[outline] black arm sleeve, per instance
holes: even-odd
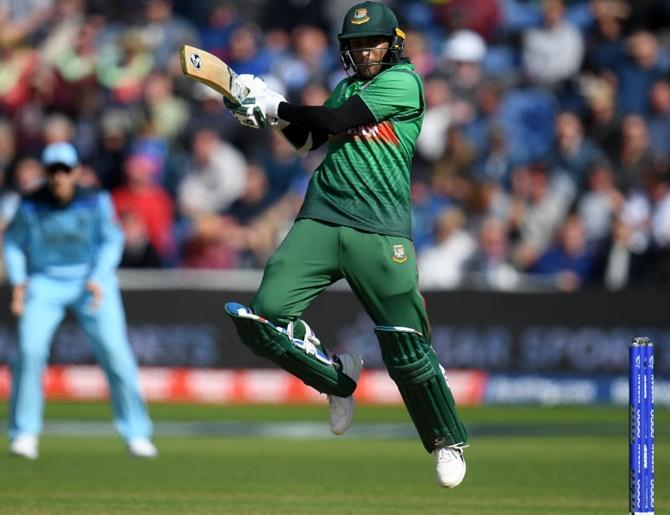
[[[279,104],[278,111],[279,118],[301,127],[314,134],[322,133],[331,134],[339,134],[354,127],[375,123],[375,117],[363,100],[357,95],[353,95],[337,108],[331,108],[323,106],[300,106],[283,102]]]
[[[316,132],[312,132],[301,126],[295,124],[291,124],[281,130],[283,134],[290,143],[297,149],[302,148],[307,142],[311,134],[312,142],[310,146],[307,150],[312,150],[318,148],[328,140],[328,134],[326,131]]]

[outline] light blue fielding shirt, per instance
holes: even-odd
[[[31,195],[23,198],[15,215],[5,234],[4,253],[9,280],[12,285],[24,283],[31,275],[40,274],[59,279],[83,279],[99,282],[100,278],[115,272],[123,252],[123,234],[116,220],[114,209],[109,194],[92,189],[78,188],[72,200],[64,205],[59,204],[46,186]]]

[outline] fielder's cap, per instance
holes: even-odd
[[[443,55],[448,59],[455,61],[476,63],[481,61],[484,57],[486,52],[486,44],[481,36],[476,32],[469,30],[458,30],[449,37],[445,44]]]
[[[351,7],[345,16],[342,27],[342,32],[337,36],[340,40],[357,38],[361,37],[382,36],[393,37],[398,26],[398,21],[393,11],[387,6],[381,3],[372,1],[367,1],[355,5]]]
[[[52,165],[59,164],[67,166],[69,168],[73,168],[77,166],[79,162],[76,150],[72,144],[65,142],[56,142],[48,145],[44,150],[42,156],[42,162],[44,166],[48,167]]]

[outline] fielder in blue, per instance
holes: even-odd
[[[124,440],[131,455],[146,458],[156,457],[158,453],[151,441],[152,425],[139,389],[137,365],[127,339],[125,318],[116,272],[123,250],[123,235],[116,221],[111,200],[107,194],[78,186],[79,166],[77,153],[70,143],[54,143],[44,149],[42,160],[47,172],[47,183],[36,192],[23,198],[16,214],[5,234],[4,255],[12,291],[11,310],[18,319],[18,351],[12,363],[12,384],[9,427],[10,453],[29,459],[38,458],[38,438],[42,428],[43,406],[42,377],[53,335],[68,309],[73,311],[90,340],[97,360],[106,374],[110,389],[115,425]]]

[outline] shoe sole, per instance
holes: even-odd
[[[354,381],[358,383],[363,365],[362,359],[359,355],[355,357],[348,354],[344,354],[340,356],[343,372]],[[330,429],[332,433],[339,436],[345,433],[350,427],[352,422],[355,409],[355,399],[351,396],[343,399],[348,399],[351,403],[350,411],[351,417],[343,429],[335,429],[331,423]],[[327,396],[330,397],[338,397],[336,396]]]

